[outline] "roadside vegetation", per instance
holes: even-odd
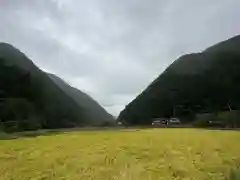
[[[230,180],[240,180],[240,170],[239,169],[235,169],[231,171],[230,176]]]

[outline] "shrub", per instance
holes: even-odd
[[[105,122],[103,122],[100,126],[104,127],[108,127],[115,126],[115,123],[107,121]]]
[[[203,113],[205,114],[200,114],[196,115],[195,121],[193,123],[194,126],[197,127],[209,127],[209,121],[215,121],[216,119],[216,115],[211,113]]]
[[[234,110],[232,111],[227,111],[218,113],[218,117],[219,121],[223,122],[225,124],[227,124],[225,125],[232,128],[239,127],[240,125],[240,111]]]
[[[229,179],[232,180],[240,180],[240,170],[239,169],[237,170],[233,170],[230,172],[230,176]]]

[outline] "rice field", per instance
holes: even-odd
[[[15,140],[0,140],[0,180],[175,180],[179,179],[192,180],[223,180],[227,179],[231,170],[240,166],[240,132],[236,131],[227,131],[188,129],[146,129],[144,130],[122,130],[92,131],[79,131],[55,134],[44,136],[14,139]]]

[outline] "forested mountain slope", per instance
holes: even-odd
[[[95,101],[95,100],[85,93],[73,87],[72,87],[64,81],[55,75],[53,74],[48,74],[48,75],[64,92],[76,102],[77,102],[78,106],[84,110],[83,113],[84,111],[85,116],[89,122],[90,123],[94,125],[102,125],[113,124],[114,122],[113,116],[107,113],[108,112]]]
[[[0,43],[0,115],[1,123],[7,126],[16,126],[16,129],[55,128],[72,127],[86,125],[93,125],[91,119],[90,121],[86,115],[86,109],[82,107],[71,97],[62,90],[46,73],[42,71],[28,58],[21,52],[9,44],[4,43]]]
[[[200,53],[188,54],[181,57],[175,61],[135,99],[120,113],[119,120],[131,125],[142,124],[150,124],[153,118],[160,117],[168,117],[175,116],[190,117],[196,113],[209,112],[213,112],[231,109],[240,109],[240,36],[236,36],[226,41],[217,44]],[[186,118],[186,121],[192,121],[192,118]]]

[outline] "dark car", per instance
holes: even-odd
[[[157,127],[159,127],[166,126],[168,123],[167,119],[163,118],[156,118],[158,119],[154,119],[153,123],[152,121],[152,126]]]

